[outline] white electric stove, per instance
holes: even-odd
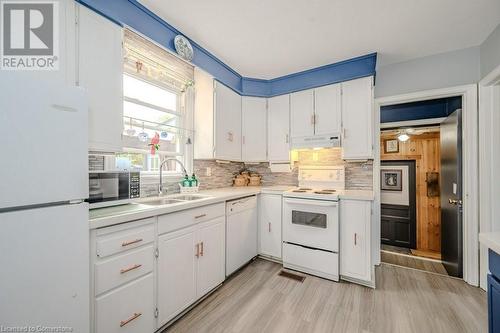
[[[343,166],[330,166],[314,167],[304,166],[299,169],[299,187],[286,191],[283,195],[283,267],[300,271],[336,281],[339,281],[339,219],[338,194],[345,189],[345,171]]]

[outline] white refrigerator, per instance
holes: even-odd
[[[53,328],[59,331],[89,333],[89,250],[88,205],[84,200],[88,197],[88,113],[84,91],[79,88],[43,81],[28,80],[22,75],[9,75],[0,77],[0,287],[0,328],[14,328],[29,331],[48,331]]]

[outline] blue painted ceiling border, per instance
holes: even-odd
[[[194,50],[194,56],[192,63],[209,73],[220,82],[226,85],[241,95],[246,96],[270,97],[354,79],[374,75],[376,66],[377,54],[373,53],[347,60],[296,73],[268,80],[243,77],[194,41],[189,38]],[[182,33],[155,14],[136,0],[74,0],[80,3],[122,26],[128,26],[171,51],[175,53],[173,42],[175,36]]]

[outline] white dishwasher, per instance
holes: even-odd
[[[247,263],[257,255],[257,200],[256,196],[252,196],[226,202],[226,214],[227,218],[226,227],[226,276],[228,276]]]

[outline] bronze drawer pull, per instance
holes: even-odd
[[[125,269],[121,269],[120,272],[120,274],[124,274],[125,273],[136,269],[142,267],[142,264],[136,264],[130,267]]]
[[[194,217],[196,218],[194,219],[203,218],[201,217],[206,217],[207,214],[202,214]]]
[[[142,315],[142,313],[134,313],[133,316],[126,320],[120,322],[120,327],[122,327],[126,325],[132,321],[136,319]]]
[[[122,243],[122,247],[128,246],[142,241],[144,240],[141,238],[138,239],[136,239],[132,241],[127,241]]]

